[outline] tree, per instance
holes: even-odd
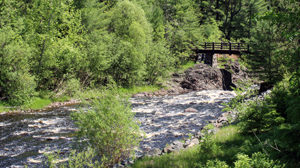
[[[145,73],[145,63],[146,56],[149,52],[149,47],[151,43],[152,39],[152,31],[151,26],[147,20],[143,9],[136,4],[129,1],[125,0],[117,3],[115,7],[110,11],[111,13],[110,20],[108,24],[107,30],[116,38],[115,44],[114,54],[118,57],[112,61],[112,64],[108,71],[116,82],[124,86],[132,86],[138,83],[142,80]]]
[[[279,69],[280,63],[277,58],[275,54],[277,49],[278,49],[278,45],[276,37],[276,29],[275,25],[273,25],[268,21],[261,20],[257,25],[256,29],[252,31],[251,35],[251,39],[250,43],[251,49],[252,54],[249,54],[247,58],[248,59],[247,61],[250,66],[251,71],[255,73],[260,79],[265,80],[268,82],[273,83],[280,78],[280,74]]]
[[[72,5],[73,1],[62,1],[54,0],[50,1],[42,0],[37,0],[28,5],[27,14],[25,18],[26,26],[26,32],[24,37],[34,51],[31,59],[31,71],[35,74],[39,89],[48,89],[53,90],[60,86],[61,83],[68,79],[68,76],[76,75],[81,61],[81,52],[80,48],[82,40],[81,34],[83,30],[81,24],[81,19],[80,14],[73,9]]]
[[[35,93],[35,89],[36,85],[34,80],[34,76],[30,75],[29,71],[28,60],[31,54],[31,49],[28,45],[23,39],[21,35],[24,30],[24,17],[22,17],[22,12],[19,7],[25,4],[21,2],[15,1],[2,1],[0,8],[0,73],[0,100],[5,100],[12,104],[16,105],[20,105],[30,100],[31,96]]]

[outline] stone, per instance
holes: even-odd
[[[163,149],[164,154],[165,153],[170,153],[174,151],[172,148],[172,146],[168,145]]]
[[[187,139],[184,144],[183,147],[186,148],[191,142],[191,140],[189,139]]]
[[[158,148],[153,148],[155,149],[151,149],[148,153],[147,155],[152,156],[158,156],[162,154],[162,151]]]
[[[216,68],[214,68],[208,65],[200,63],[191,68],[186,71],[185,72],[185,76],[184,80],[180,83],[182,88],[186,88],[186,89],[198,91],[201,90],[223,89],[222,88],[222,74],[220,70]]]
[[[218,117],[217,123],[228,123],[228,121],[227,117],[220,117],[219,119]]]
[[[197,139],[204,137],[205,135],[203,133],[199,132],[195,135],[195,138],[199,138]]]
[[[191,140],[189,144],[188,146],[187,144],[187,148],[194,146],[199,144],[199,140],[196,138],[195,138]]]
[[[137,93],[139,94],[134,94],[132,97],[136,98],[145,97],[145,93]]]
[[[198,110],[193,108],[188,108],[183,111],[185,112],[189,112],[194,113],[198,112]]]
[[[177,140],[178,141],[174,141],[172,144],[172,147],[174,151],[178,151],[184,148],[184,146],[183,142],[181,142]]]

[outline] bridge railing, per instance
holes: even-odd
[[[220,43],[212,42],[206,42],[200,45],[204,50],[219,50],[236,51],[241,51],[241,52],[245,51],[245,52],[249,51],[249,45],[245,43],[228,43],[218,42]]]

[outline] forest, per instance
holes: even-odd
[[[291,167],[300,166],[299,160],[300,156],[300,53],[300,12],[299,1],[295,0],[0,0],[0,106],[21,106],[32,103],[36,98],[48,98],[54,101],[62,97],[73,97],[77,92],[92,89],[101,89],[112,86],[127,88],[139,86],[156,85],[162,82],[170,73],[191,61],[195,49],[199,49],[204,42],[238,42],[250,44],[250,54],[243,55],[240,61],[242,65],[246,67],[253,78],[267,83],[274,86],[271,96],[265,100],[245,105],[243,101],[236,100],[229,108],[244,111],[240,118],[240,127],[245,136],[254,133],[263,141],[273,140],[278,146],[275,151],[271,149],[263,155],[257,154],[257,158],[270,158],[277,161],[263,160],[267,163],[257,167],[272,167],[276,164]],[[105,92],[102,97],[109,99],[94,104],[100,112],[110,109],[122,111],[119,115],[127,115],[128,120],[133,118],[125,112],[130,110],[121,100],[115,108],[113,103],[120,100]],[[73,116],[78,123],[82,134],[92,140],[91,144],[98,144],[99,136],[87,130],[90,119],[78,114]],[[101,147],[97,147],[88,151],[108,152],[110,157],[101,160],[104,168],[118,162],[122,155],[117,153],[133,144],[119,144],[123,147],[115,153]],[[205,162],[217,158],[209,157],[204,161],[198,158],[197,163],[192,167],[227,167],[226,163],[219,161]],[[123,139],[123,143],[129,140],[136,144],[137,135],[128,132],[124,133],[128,139]],[[255,160],[250,165],[251,158],[242,159],[240,167],[253,167]],[[137,128],[126,121],[122,121],[128,129]],[[232,157],[227,164],[234,165]],[[213,152],[213,144],[211,149],[206,149]]]

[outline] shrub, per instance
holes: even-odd
[[[285,166],[279,163],[268,158],[267,155],[259,152],[256,153],[252,154],[252,155],[251,159],[248,155],[242,154],[238,154],[237,157],[238,160],[234,162],[235,168],[280,168]]]
[[[13,105],[21,105],[29,101],[35,92],[36,84],[33,77],[26,73],[10,72],[12,73],[8,73],[8,79],[6,84],[4,87],[9,103]]]
[[[61,86],[57,89],[58,91],[55,96],[58,97],[62,95],[73,97],[75,95],[80,92],[81,88],[81,86],[79,80],[75,78],[72,78],[68,80],[61,85],[63,86]]]
[[[242,110],[239,115],[241,130],[244,132],[259,132],[266,131],[272,128],[273,127],[283,123],[284,119],[284,118],[280,116],[280,114],[276,111],[275,106],[269,99],[267,100],[263,100],[253,101],[248,104],[247,108],[245,108],[243,112]]]
[[[134,119],[134,115],[131,111],[129,103],[125,98],[121,96],[116,94],[115,91],[106,91],[98,98],[93,100],[90,104],[91,107],[89,111],[81,110],[81,112],[73,114],[73,119],[77,122],[75,122],[79,129],[78,136],[88,139],[88,144],[94,148],[97,153],[100,157],[101,163],[102,164],[107,167],[119,162],[123,159],[128,158],[133,152],[133,148],[139,144],[140,136],[139,128],[137,123]]]
[[[0,29],[0,68],[0,100],[5,99],[11,104],[16,105],[20,105],[30,100],[31,97],[34,93],[36,85],[34,79],[34,77],[29,74],[28,59],[31,53],[30,49],[20,36],[12,28],[8,27],[4,27]],[[17,24],[22,24],[21,22]]]
[[[174,58],[171,57],[171,55],[166,47],[166,46],[165,42],[161,41],[157,41],[159,42],[154,42],[151,47],[152,51],[153,52],[150,52],[146,58],[146,80],[148,80],[150,84],[155,84],[159,77],[164,77],[169,73],[167,72],[171,69],[174,62]]]

